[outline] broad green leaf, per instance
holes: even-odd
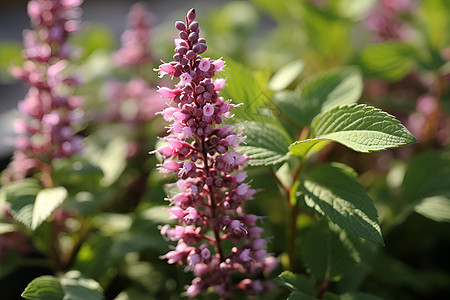
[[[307,173],[300,188],[300,192],[304,195],[305,203],[319,213],[327,217],[341,228],[351,233],[376,243],[384,245],[379,224],[377,211],[372,201],[367,195],[363,186],[359,183],[356,175],[353,171],[349,171],[349,167],[340,165],[341,164],[323,164],[313,169]]]
[[[28,227],[31,228],[32,224],[33,210],[34,203],[36,196],[42,188],[38,181],[34,179],[24,179],[23,181],[12,183],[2,187],[0,194],[0,198],[2,198],[11,204],[10,211],[14,218]]]
[[[59,186],[65,186],[69,191],[71,195],[82,191],[90,191],[92,192],[99,188],[100,184],[99,183],[103,176],[102,170],[97,166],[84,159],[80,159],[79,157],[74,157],[73,159],[55,160],[52,164],[52,175],[56,184]]]
[[[297,292],[302,295],[316,296],[316,291],[315,291],[313,282],[304,275],[302,274],[295,274],[290,271],[283,271],[276,279],[275,277],[275,282],[287,288],[293,292]]]
[[[415,201],[434,196],[450,195],[450,168],[450,153],[446,152],[430,151],[418,155],[413,158],[408,165],[402,185],[403,194],[407,200],[411,203]]]
[[[316,278],[320,280],[334,280],[334,278],[341,275],[352,267],[357,261],[350,255],[345,246],[341,241],[338,233],[332,230],[327,226],[327,222],[320,222],[315,225],[307,234],[303,239],[301,250],[301,253],[304,261],[311,274]]]
[[[73,270],[65,274],[60,280],[60,282],[65,294],[63,300],[100,300],[104,299],[102,289],[99,283],[93,279],[87,278],[81,275],[80,271]]]
[[[286,88],[300,75],[303,70],[305,64],[303,60],[296,60],[291,62],[279,69],[273,76],[270,80],[268,84],[269,89],[276,91],[280,91]]]
[[[37,195],[34,203],[32,216],[31,229],[34,230],[45,221],[46,218],[67,198],[68,194],[67,190],[63,187],[56,187],[50,188],[42,189]]]
[[[379,78],[390,81],[394,81],[402,79],[408,72],[410,72],[413,66],[413,62],[414,48],[407,44],[399,42],[390,41],[377,44],[372,44],[361,52],[357,57],[357,61],[363,72],[366,76]]]
[[[126,166],[127,154],[127,140],[122,136],[117,136],[109,141],[104,148],[94,142],[96,141],[89,138],[86,142],[86,146],[85,150],[87,159],[93,164],[98,166],[102,171],[104,176],[100,182],[102,186],[106,187],[112,184],[117,180],[124,170]]]
[[[263,87],[254,76],[253,72],[241,64],[227,59],[225,70],[227,77],[227,84],[221,91],[222,96],[226,99],[232,99],[235,104],[243,103],[243,107],[234,109],[231,112],[236,115],[237,119],[252,120],[259,120],[261,117],[260,109],[271,109],[273,105],[271,101],[271,92]]]
[[[21,296],[28,300],[100,300],[104,299],[99,283],[94,280],[85,277],[78,271],[70,271],[60,278],[53,276],[42,276],[35,279],[28,284]]]
[[[441,196],[434,196],[436,197],[425,198],[414,208],[416,212],[432,220],[439,222],[450,222],[450,198]]]
[[[63,300],[64,296],[64,292],[59,281],[57,277],[51,276],[42,276],[35,279],[28,284],[21,296],[27,300]]]
[[[252,121],[244,124],[244,134],[246,137],[244,145],[239,147],[238,151],[243,154],[247,154],[249,157],[248,164],[253,166],[268,165],[272,165],[280,163],[286,160],[288,155],[288,149],[291,139],[288,134],[278,127],[269,123],[260,123]]]
[[[326,111],[336,106],[356,103],[362,93],[363,85],[361,73],[355,67],[348,67],[346,68],[340,68],[322,73],[312,79],[303,85],[301,89],[301,94],[304,101],[316,103],[316,102],[320,103],[320,112]]]
[[[312,125],[315,138],[305,140],[296,142],[288,148],[295,155],[303,156],[310,150],[321,143],[328,141],[334,141],[342,144],[356,151],[365,153],[374,151],[378,151],[410,144],[417,141],[406,128],[394,117],[376,108],[362,104],[355,104],[346,106],[340,106],[319,115],[315,118]]]
[[[288,117],[297,123],[303,126],[310,126],[313,119],[318,114],[326,111],[336,106],[356,103],[360,97],[362,92],[362,78],[360,73],[356,68],[350,67],[345,68],[340,68],[322,73],[311,79],[303,85],[300,92],[285,91],[274,94],[274,101]]]

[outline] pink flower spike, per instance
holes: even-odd
[[[210,64],[210,59],[208,58],[202,58],[200,62],[198,67],[199,67],[200,70],[205,72],[209,70],[210,66],[211,62]]]

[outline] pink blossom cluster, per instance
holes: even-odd
[[[66,39],[80,26],[77,19],[81,13],[80,5],[83,0],[33,0],[28,3],[28,14],[35,30],[28,30],[24,32],[24,47],[23,55],[26,60],[21,67],[13,67],[11,71],[14,76],[21,79],[30,86],[29,90],[24,100],[19,103],[18,108],[23,118],[16,120],[14,127],[19,136],[16,141],[16,149],[11,166],[11,180],[19,180],[24,178],[31,169],[49,170],[48,164],[53,158],[68,157],[81,150],[81,138],[74,133],[74,125],[81,122],[80,107],[82,103],[82,98],[75,96],[66,96],[60,92],[62,88],[79,85],[79,79],[74,76],[66,76],[64,72],[68,65],[68,58],[72,55]]]
[[[416,0],[382,0],[378,2],[377,7],[371,12],[365,20],[366,27],[374,33],[374,38],[376,41],[395,40],[403,40],[407,38],[411,29],[400,16],[413,13],[417,5]]]
[[[154,118],[156,112],[162,109],[165,104],[157,92],[155,87],[151,85],[148,81],[138,75],[127,82],[111,81],[105,85],[106,97],[108,104],[107,120],[114,120],[124,122],[133,125],[144,123]],[[145,3],[138,2],[132,6],[128,15],[128,27],[121,36],[121,48],[113,54],[113,59],[118,67],[124,69],[127,67],[136,67],[138,71],[148,67],[151,55],[149,49],[151,16]]]
[[[148,50],[150,37],[150,26],[152,22],[152,18],[147,9],[146,3],[138,2],[132,6],[127,18],[127,29],[121,36],[121,42],[122,46],[114,55],[114,60],[117,66],[139,66],[140,64],[149,62],[151,58]]]
[[[165,139],[167,144],[156,150],[164,159],[160,170],[164,173],[175,173],[179,178],[177,185],[180,192],[169,199],[172,206],[170,209],[171,217],[179,223],[174,227],[166,225],[161,228],[162,235],[168,240],[177,242],[175,249],[162,256],[172,264],[187,265],[185,271],[192,271],[195,277],[187,290],[186,295],[192,298],[212,287],[217,294],[226,299],[231,298],[235,290],[240,289],[250,293],[258,293],[269,287],[268,283],[252,278],[272,270],[276,263],[275,258],[268,256],[265,248],[266,240],[261,238],[262,228],[257,225],[261,218],[254,215],[246,215],[242,208],[244,202],[252,199],[256,191],[245,181],[248,173],[241,171],[248,157],[235,151],[242,139],[232,125],[218,126],[227,118],[231,117],[230,110],[234,105],[217,94],[225,85],[225,79],[213,79],[217,72],[222,72],[226,62],[220,59],[214,60],[200,56],[207,48],[205,39],[199,37],[199,24],[195,21],[196,13],[192,8],[187,14],[184,22],[179,21],[174,25],[179,31],[179,38],[175,39],[175,50],[174,61],[161,64],[158,70],[161,77],[168,74],[171,78],[181,78],[175,88],[162,87],[158,90],[162,97],[169,99],[170,106],[160,112],[165,120],[171,122],[168,128],[169,135]],[[232,280],[236,273],[240,273],[239,283]]]

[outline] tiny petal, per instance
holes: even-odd
[[[199,67],[200,70],[205,72],[209,70],[210,66],[211,62],[210,64],[210,59],[208,58],[203,58],[200,62],[198,67]]]
[[[211,104],[207,103],[203,108],[203,113],[204,115],[210,117],[208,116],[212,116],[214,112],[214,108]]]

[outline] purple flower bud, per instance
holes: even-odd
[[[175,28],[180,31],[185,31],[186,29],[186,24],[185,26],[184,22],[178,21],[175,24]]]
[[[198,43],[194,45],[192,50],[196,53],[199,54],[201,54],[206,51],[207,47],[206,44],[202,43]]]
[[[196,12],[194,8],[193,8],[189,10],[186,17],[188,18],[186,19],[192,22],[196,17]]]
[[[189,34],[188,39],[189,41],[193,42],[197,41],[199,37],[198,33],[194,32],[193,32]]]
[[[187,41],[189,36],[188,37],[188,33],[185,31],[181,31],[179,34],[180,39]]]
[[[192,50],[188,50],[186,54],[186,57],[191,60],[193,60],[196,56],[196,52],[195,52]]]
[[[189,25],[189,29],[192,31],[196,31],[199,27],[199,24],[198,23],[194,21],[195,22],[193,22]]]

